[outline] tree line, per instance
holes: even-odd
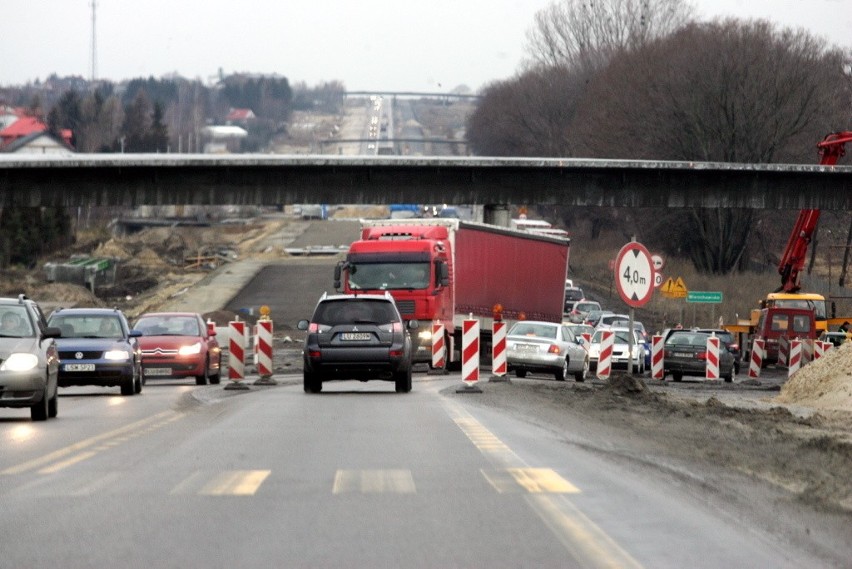
[[[683,0],[560,0],[538,13],[528,34],[527,63],[514,77],[489,85],[466,127],[471,148],[479,155],[610,158],[759,163],[817,163],[816,144],[828,133],[847,129],[852,101],[851,55],[802,30],[781,29],[765,21],[720,20],[699,23]],[[689,257],[699,271],[720,274],[743,268],[755,253],[752,235],[762,215],[750,210],[694,210],[635,212],[629,231],[665,253]],[[614,222],[612,210],[585,208],[579,213],[592,218],[592,238],[601,228]],[[562,209],[559,213],[567,226],[574,222],[579,210]]]

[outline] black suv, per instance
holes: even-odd
[[[317,304],[311,321],[303,320],[298,323],[299,330],[308,330],[303,351],[304,367],[304,392],[315,393],[321,392],[323,381],[354,379],[362,381],[375,380],[395,381],[396,392],[410,392],[412,385],[411,371],[412,343],[408,328],[418,328],[418,321],[412,320],[405,325],[391,294],[380,295],[363,294],[355,295],[324,295]]]

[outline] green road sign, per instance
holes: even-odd
[[[721,303],[723,299],[723,292],[697,291],[688,291],[686,301],[693,303]]]

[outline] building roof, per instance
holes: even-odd
[[[24,136],[17,137],[4,145],[0,146],[0,152],[9,153],[19,152],[24,148],[38,146],[33,143],[42,138],[46,138],[54,147],[54,152],[64,150],[68,152],[74,152],[72,145],[65,139],[60,140],[56,137],[46,131],[37,131]],[[47,152],[47,145],[42,144],[43,151]]]
[[[5,146],[20,138],[26,137],[32,134],[46,132],[48,129],[47,125],[37,118],[30,116],[24,116],[0,131],[0,146]],[[70,142],[73,135],[71,129],[62,129],[61,134],[62,138],[66,144],[70,146]]]
[[[255,118],[255,115],[251,109],[240,108],[236,109],[230,109],[230,111],[226,118],[227,121],[244,121],[250,119]]]

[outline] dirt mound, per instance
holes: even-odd
[[[832,349],[823,357],[806,365],[793,375],[783,386],[775,401],[781,403],[803,405],[823,409],[831,409],[852,411],[852,343],[847,342],[836,349]]]
[[[107,257],[122,260],[130,258],[133,255],[115,239],[111,239],[103,243],[102,243],[93,251],[92,256],[97,257]]]

